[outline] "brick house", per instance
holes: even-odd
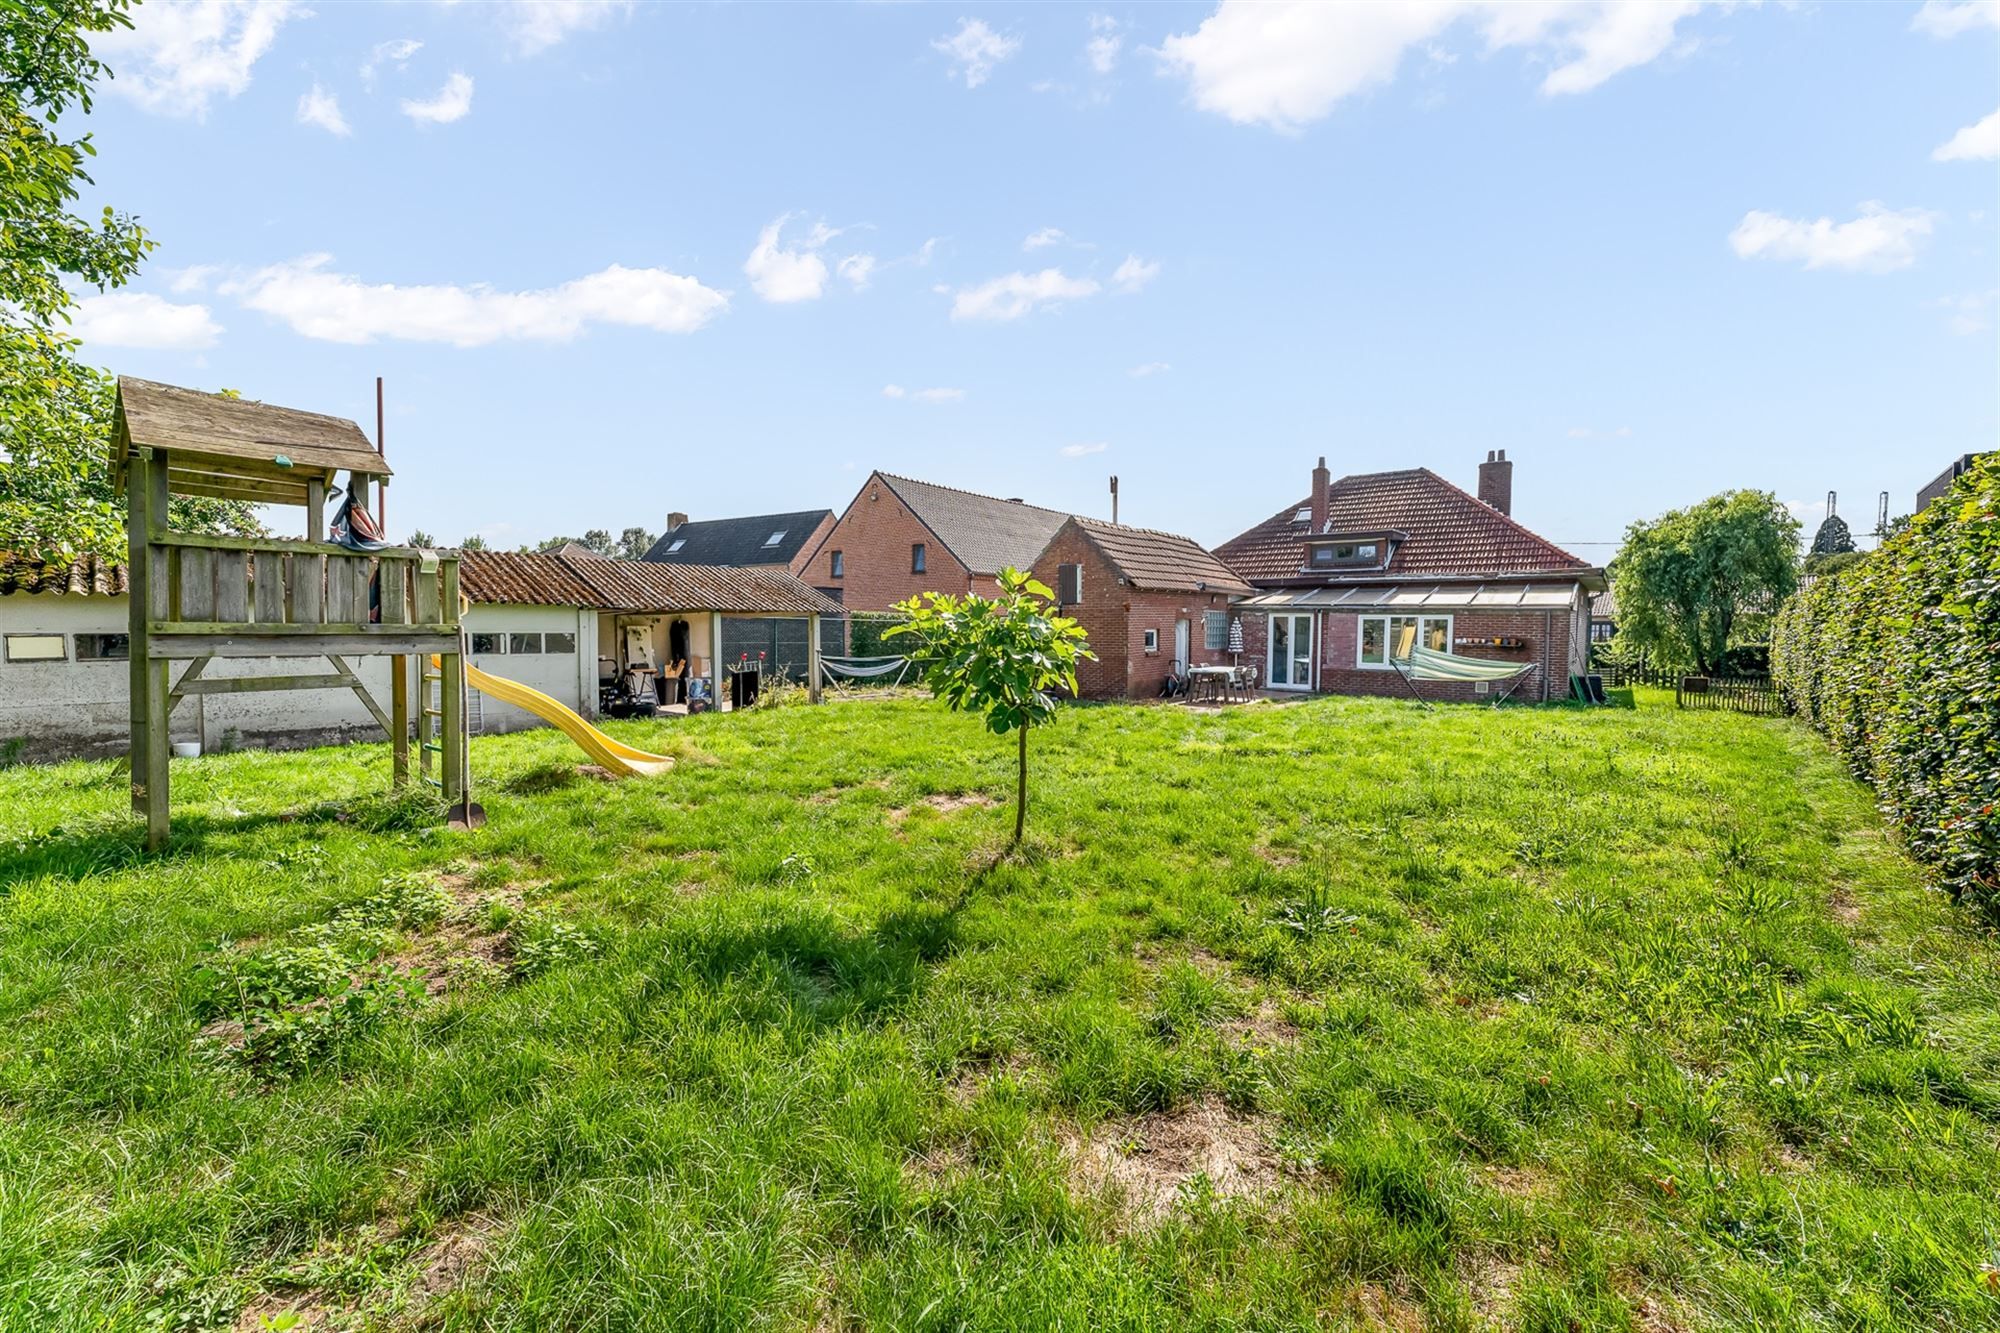
[[[1197,543],[1177,535],[1074,516],[1065,521],[1031,566],[1036,579],[1061,592],[1061,565],[1079,566],[1081,602],[1061,608],[1084,626],[1097,659],[1080,664],[1079,693],[1086,698],[1150,698],[1159,696],[1164,679],[1191,664],[1229,663],[1228,636],[1231,603],[1254,593],[1252,587]]]
[[[1403,695],[1409,690],[1388,659],[1398,633],[1414,625],[1424,646],[1464,655],[1527,664],[1534,668],[1514,697],[1531,701],[1564,698],[1569,674],[1586,669],[1592,595],[1606,588],[1603,572],[1523,527],[1511,518],[1512,468],[1503,451],[1493,451],[1479,467],[1477,498],[1425,468],[1333,478],[1320,458],[1307,496],[1217,548],[1216,555],[1259,590],[1240,606],[1247,658],[1258,664],[1269,689]],[[1487,693],[1483,683],[1428,683],[1419,687],[1428,700],[1473,700]]]
[[[1011,499],[995,498],[876,471],[872,473],[835,524],[802,561],[798,576],[852,611],[887,611],[897,602],[927,591],[990,595],[997,590],[997,574],[1006,567],[1028,569],[1070,515]]]

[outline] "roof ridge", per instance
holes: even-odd
[[[876,474],[891,482],[901,481],[980,499],[996,504],[1009,504],[1067,517],[1078,517],[1072,511],[1060,510],[1033,504],[1021,499],[994,496],[946,484],[927,481],[923,479],[888,473],[878,469]]]
[[[1511,514],[1501,510],[1461,487],[1446,477],[1433,471],[1427,467],[1421,467],[1415,470],[1420,472],[1467,500],[1477,505],[1553,553],[1585,566],[1589,563],[1563,549],[1513,518]]]
[[[1190,543],[1199,547],[1200,543],[1187,535],[1170,531],[1114,522],[1082,514],[1071,514],[1071,518],[1083,523],[1110,529],[1114,531],[1129,532],[1166,537]]]

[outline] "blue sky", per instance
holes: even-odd
[[[1587,557],[1607,559],[1627,522],[1729,486],[1772,489],[1815,524],[1829,488],[1859,531],[1886,488],[1896,513],[1955,454],[1993,446],[2000,410],[2000,3],[1906,5],[1092,5],[263,4],[144,5],[134,31],[102,46],[118,77],[95,111],[97,200],[137,212],[161,245],[131,288],[86,301],[76,324],[92,360],[127,373],[372,420],[374,376],[389,382],[390,528],[512,544],[590,528],[845,504],[871,466],[1081,512],[1104,513],[1107,473],[1122,477],[1122,518],[1217,543],[1300,497],[1318,454],[1338,473],[1427,465],[1467,487],[1488,448],[1516,459],[1516,516]]]

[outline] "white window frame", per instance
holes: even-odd
[[[1392,625],[1397,621],[1413,620],[1417,622],[1419,645],[1422,641],[1425,628],[1432,623],[1443,622],[1445,651],[1449,652],[1453,641],[1454,615],[1417,612],[1387,612],[1356,616],[1355,635],[1355,663],[1358,670],[1394,670],[1389,658],[1394,652],[1395,640]],[[1368,622],[1382,622],[1384,661],[1370,662],[1364,659],[1365,628]]]
[[[666,553],[670,554],[679,552],[685,545],[687,538],[674,539],[668,546]]]
[[[1157,654],[1159,647],[1159,632],[1157,628],[1145,628],[1142,632],[1142,652],[1150,655]]]
[[[0,643],[4,643],[5,660],[9,663],[30,664],[44,664],[65,662],[69,660],[69,648],[67,638],[60,632],[24,631],[6,634]],[[39,653],[18,657],[14,654],[16,641],[22,641],[25,649],[27,641],[38,641],[52,640],[57,650],[52,656]]]
[[[763,544],[765,548],[776,547],[782,542],[786,535],[786,530],[776,530]]]

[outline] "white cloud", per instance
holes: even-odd
[[[1981,26],[2000,28],[2000,0],[1970,0],[1964,3],[1951,3],[1947,0],[1926,0],[1912,20],[1911,29],[1939,38],[1951,38]]]
[[[1128,255],[1113,273],[1112,283],[1118,291],[1129,294],[1138,292],[1158,276],[1161,266],[1158,261],[1143,261],[1136,255]]]
[[[976,88],[986,81],[995,66],[1016,54],[1021,48],[1021,40],[994,32],[982,19],[962,19],[959,30],[950,36],[933,40],[933,48],[949,56],[956,67],[952,73],[962,76],[967,88]]]
[[[850,283],[856,292],[867,290],[877,265],[876,256],[863,253],[848,255],[839,260],[836,269],[839,276]]]
[[[153,293],[113,292],[82,297],[75,305],[69,332],[88,346],[143,349],[202,350],[213,346],[222,329],[205,305],[173,303]]]
[[[1879,273],[1904,268],[1914,262],[1917,243],[1932,232],[1934,213],[1920,209],[1888,210],[1876,202],[1862,203],[1858,218],[1841,224],[1824,217],[1814,221],[1787,218],[1757,209],[1747,213],[1728,239],[1739,258],[1802,262],[1807,269],[1828,268]]]
[[[436,96],[429,99],[404,99],[399,103],[402,113],[417,121],[439,124],[454,123],[470,113],[474,88],[473,78],[461,72],[453,72]]]
[[[92,51],[107,62],[115,73],[109,88],[153,113],[203,119],[214,96],[237,97],[249,86],[253,67],[272,45],[285,22],[308,13],[291,0],[168,0],[137,7],[131,29],[117,28],[91,38]]]
[[[965,398],[965,389],[952,387],[936,387],[914,390],[908,390],[899,385],[891,384],[885,386],[882,391],[884,397],[897,400],[908,399],[933,404],[957,403]]]
[[[1475,24],[1489,51],[1519,46],[1557,62],[1540,85],[1550,95],[1587,92],[1624,70],[1653,61],[1675,45],[1677,23],[1701,7],[1701,0],[1547,0],[1517,5],[1500,0],[1426,0],[1402,4],[1342,5],[1306,0],[1225,0],[1194,32],[1168,36],[1158,53],[1165,68],[1188,79],[1196,106],[1236,121],[1292,132],[1327,115],[1340,100],[1394,79],[1405,53],[1415,47],[1437,54],[1434,42],[1461,20]]]
[[[631,0],[515,0],[499,9],[510,27],[517,52],[522,55],[533,55],[560,43],[573,33],[596,29],[633,11]]]
[[[1951,312],[1946,324],[1950,331],[1958,336],[1971,336],[1986,331],[1991,325],[1990,312],[1996,301],[2000,301],[2000,288],[1939,299],[1931,304]]]
[[[1060,451],[1061,455],[1066,458],[1081,458],[1105,452],[1108,448],[1108,443],[1102,442],[1094,442],[1067,445],[1062,447]]]
[[[615,265],[552,288],[508,293],[487,286],[371,284],[330,270],[331,256],[318,254],[267,267],[223,285],[221,290],[251,309],[274,316],[306,338],[361,345],[386,338],[474,347],[512,338],[567,342],[592,325],[611,325],[690,334],[727,309],[730,297],[691,278],[656,268],[633,269]]]
[[[1120,54],[1123,40],[1118,21],[1107,15],[1093,14],[1088,17],[1092,35],[1086,43],[1086,59],[1097,74],[1110,74],[1115,67]]]
[[[954,297],[951,315],[953,319],[1006,321],[1022,317],[1036,310],[1056,306],[1065,301],[1085,298],[1101,291],[1100,285],[1092,279],[1069,277],[1055,267],[1035,273],[1015,272],[972,287],[958,289],[940,288]]]
[[[1133,367],[1128,373],[1132,378],[1144,378],[1167,372],[1172,368],[1169,363],[1161,362],[1148,362]]]
[[[757,294],[772,303],[790,303],[815,299],[823,294],[829,270],[817,251],[839,232],[827,228],[823,222],[814,225],[799,249],[787,250],[781,244],[781,231],[792,216],[788,213],[764,227],[743,268]]]
[[[1961,129],[1948,141],[1933,152],[1932,157],[1939,161],[1980,161],[2000,159],[2000,109],[1976,123]]]
[[[299,123],[317,126],[337,136],[345,137],[352,133],[342,113],[336,96],[315,82],[311,89],[300,97],[297,108],[296,117]]]
[[[1029,251],[1059,244],[1068,239],[1062,230],[1052,227],[1044,227],[1025,237],[1021,249]]]
[[[364,84],[371,85],[378,70],[385,65],[393,65],[400,69],[425,45],[419,39],[403,38],[389,40],[376,44],[372,49],[369,57],[360,68],[359,72]]]
[[[162,270],[167,280],[169,289],[176,294],[189,294],[206,290],[214,276],[220,271],[217,265],[191,265],[182,268]]]

